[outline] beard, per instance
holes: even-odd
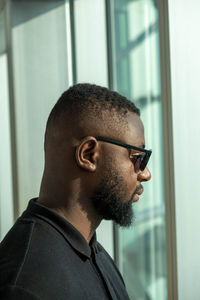
[[[94,207],[96,211],[103,219],[115,221],[117,224],[123,227],[129,227],[133,224],[134,214],[132,208],[132,202],[135,195],[137,191],[137,187],[129,200],[125,202],[124,201],[127,197],[127,192],[128,188],[124,181],[123,177],[119,175],[116,171],[111,171],[109,168],[104,174],[104,176],[96,190],[95,190],[91,199]]]

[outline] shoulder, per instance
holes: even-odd
[[[8,281],[8,277],[10,282],[14,283],[22,265],[24,261],[29,250],[31,240],[34,228],[34,223],[29,221],[28,222],[24,220],[23,221],[18,219],[17,221],[4,238],[0,244],[0,287]]]
[[[29,291],[22,288],[18,286],[14,286],[10,285],[11,286],[5,286],[7,287],[0,288],[0,299],[3,300],[42,300],[36,296]]]
[[[59,287],[66,283],[67,279],[69,283],[70,274],[68,270],[68,262],[71,256],[71,248],[62,235],[58,230],[43,220],[33,219],[19,218],[0,244],[0,299],[5,300],[16,299],[25,300],[37,300],[41,298],[43,300],[45,295],[46,299],[56,299],[55,293],[60,289]],[[3,298],[2,293],[6,294]]]
[[[20,285],[21,282],[30,282],[30,273],[33,277],[33,271],[32,273],[33,266],[37,266],[34,270],[35,276],[39,276],[39,271],[44,273],[49,270],[50,266],[54,267],[55,260],[51,259],[57,254],[62,247],[62,243],[67,244],[59,233],[51,226],[45,223],[45,222],[19,218],[0,244],[0,286],[11,285]]]

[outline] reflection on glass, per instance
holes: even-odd
[[[167,299],[166,256],[165,219],[164,194],[162,153],[162,124],[160,79],[159,50],[158,13],[157,5],[155,0],[112,0],[114,18],[113,35],[114,79],[115,77],[114,88],[124,95],[133,100],[140,109],[145,128],[146,147],[153,150],[153,154],[149,166],[152,176],[152,181],[144,185],[145,191],[139,202],[133,206],[136,216],[134,226],[128,229],[119,229],[118,233],[119,241],[119,267],[123,274],[130,298],[140,300],[150,300]]]

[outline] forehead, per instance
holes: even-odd
[[[142,122],[140,118],[137,114],[133,113],[128,113],[127,118],[128,126],[127,130],[125,134],[125,138],[127,143],[137,146],[142,147],[145,145],[144,131],[144,127]]]

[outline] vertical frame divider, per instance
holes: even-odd
[[[112,0],[105,0],[106,15],[106,19],[107,47],[107,51],[108,71],[108,86],[110,89],[114,89],[114,80],[113,59],[113,42],[112,29],[113,23],[112,14],[111,10],[112,10],[111,4],[112,6]],[[118,267],[119,267],[120,262],[119,251],[119,230],[117,225],[113,222],[113,234],[114,254],[114,260]]]
[[[12,173],[13,193],[13,197],[14,219],[18,219],[19,209],[19,204],[18,183],[17,161],[17,154],[16,133],[15,106],[14,95],[14,91],[13,70],[12,45],[12,34],[11,15],[12,11],[11,13],[12,4],[11,0],[7,0],[5,10],[6,8],[6,44],[8,56],[8,76],[9,92],[9,96],[10,104],[9,102],[10,115],[10,119],[11,141],[11,147]]]
[[[172,112],[171,81],[170,58],[170,47],[169,26],[169,22],[168,1],[158,0],[159,18],[160,53],[161,82],[162,100],[162,109],[163,131],[164,167],[165,196],[166,225],[167,264],[168,300],[178,300],[177,268],[176,234],[176,223],[175,200],[174,173],[173,144],[173,131]]]
[[[110,0],[105,0],[106,16],[106,23],[107,41],[107,52],[108,70],[108,85],[110,89],[112,89],[114,88],[113,75],[113,59],[112,52],[113,54],[112,39],[112,23],[111,8],[111,4]]]
[[[71,55],[72,63],[72,71],[73,83],[71,84],[76,84],[77,82],[77,73],[76,68],[77,70],[76,59],[76,44],[75,39],[76,41],[75,32],[75,28],[74,11],[74,1],[76,0],[69,0],[69,4],[70,20],[71,42],[71,49],[72,57]]]
[[[68,70],[68,76],[69,86],[73,85],[75,79],[74,76],[75,72],[74,68],[75,62],[74,63],[75,57],[73,49],[73,43],[72,41],[74,36],[72,32],[72,29],[74,25],[73,18],[73,10],[72,5],[70,0],[65,0],[65,10],[66,26],[66,30],[67,48],[67,52]]]

